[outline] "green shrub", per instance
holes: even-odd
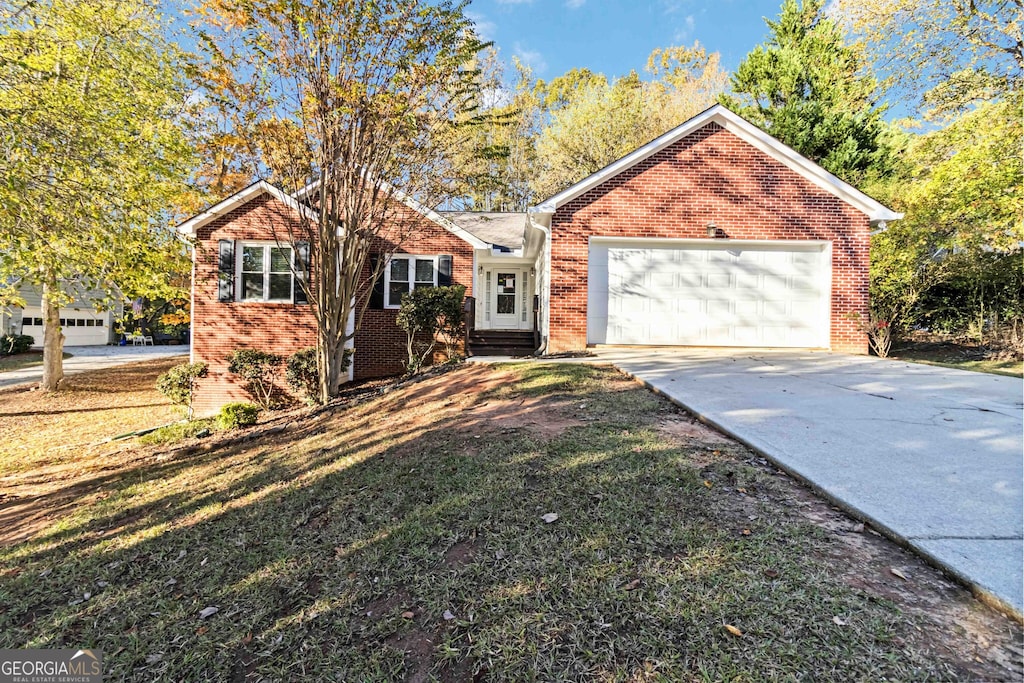
[[[256,424],[260,410],[259,406],[250,403],[238,402],[233,402],[222,406],[217,416],[217,423],[220,428],[225,430],[229,430],[251,425]]]
[[[183,423],[178,423],[162,427],[139,437],[139,442],[148,445],[169,445],[190,438],[199,438],[207,436],[216,429],[216,421],[212,418],[205,418]]]
[[[289,357],[286,364],[286,380],[290,388],[302,394],[307,403],[314,405],[320,403],[320,383],[316,348],[310,347],[301,350]],[[351,361],[353,349],[343,349],[341,372],[347,371]]]
[[[29,335],[12,335],[8,334],[0,337],[0,356],[12,355],[27,352],[34,345],[34,338]]]
[[[274,381],[277,371],[283,361],[282,355],[251,349],[241,349],[234,351],[228,358],[229,364],[228,371],[244,379],[244,388],[257,403],[266,410],[276,407],[277,403],[275,395],[279,391]]]
[[[412,374],[418,371],[432,355],[437,343],[439,333],[446,338],[446,349],[449,360],[453,357],[455,344],[459,343],[457,337],[463,328],[463,312],[462,308],[466,287],[459,285],[441,287],[416,289],[403,296],[396,323],[407,335],[407,371]]]
[[[195,388],[197,380],[208,375],[208,369],[204,362],[178,364],[157,378],[156,387],[160,393],[167,397],[172,403],[187,406],[187,418],[191,420],[193,412],[192,406]]]

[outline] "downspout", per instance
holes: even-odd
[[[545,257],[544,267],[546,292],[542,291],[541,296],[543,307],[543,328],[545,332],[541,340],[541,345],[533,355],[541,356],[546,355],[550,333],[550,303],[551,281],[551,230],[536,221],[534,212],[528,212],[528,220],[533,227],[541,231],[544,235],[544,245],[542,251]]]

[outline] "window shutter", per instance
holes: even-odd
[[[235,248],[235,244],[233,240],[219,240],[218,300],[221,302],[234,302],[235,276],[235,260],[234,256]]]
[[[379,276],[374,279],[370,300],[370,309],[384,309],[384,290],[385,282],[383,271]],[[371,277],[376,272],[380,259],[380,255],[376,254],[370,254],[370,261]]]
[[[303,241],[297,241],[294,245],[296,269],[295,275],[293,281],[293,303],[298,304],[309,304],[306,292],[302,286],[303,282],[308,280],[310,273],[310,247],[309,242]]]
[[[443,255],[439,257],[438,264],[438,286],[450,286],[452,283],[452,271],[453,255]]]

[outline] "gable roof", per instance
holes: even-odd
[[[872,223],[897,220],[903,217],[821,167],[720,104],[717,104],[650,142],[530,209],[530,213],[551,214],[566,203],[605,182],[710,123],[716,123],[819,187],[839,198],[866,214]]]
[[[198,230],[212,221],[257,198],[265,193],[270,195],[295,210],[303,213],[307,217],[315,220],[316,216],[310,208],[279,188],[264,180],[259,180],[196,215],[177,226],[179,232],[189,235],[195,235]]]
[[[394,198],[477,249],[487,249],[491,245],[413,198],[385,181],[379,181],[381,187]],[[315,180],[304,187],[296,193],[296,197],[301,200],[306,198],[319,187],[320,181]]]

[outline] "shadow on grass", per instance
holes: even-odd
[[[99,647],[111,680],[428,680],[573,680],[608,678],[724,679],[767,670],[780,677],[814,670],[822,681],[949,673],[898,643],[898,613],[835,583],[813,556],[814,529],[772,520],[752,493],[737,504],[720,480],[754,493],[771,489],[770,477],[733,457],[717,459],[666,443],[650,428],[655,417],[676,409],[619,376],[578,365],[514,366],[521,380],[480,393],[478,403],[545,394],[576,406],[583,424],[552,437],[482,423],[468,431],[458,414],[420,422],[380,410],[389,400],[303,426],[266,443],[239,444],[221,451],[91,480],[79,514],[41,536],[0,554],[0,644],[4,647]],[[444,396],[444,384],[418,387],[419,401]],[[830,627],[832,614],[844,614],[856,628]],[[738,639],[722,629],[735,622],[749,635]],[[546,512],[560,515],[554,524],[541,520]],[[199,618],[205,607],[218,608],[210,618]]]

